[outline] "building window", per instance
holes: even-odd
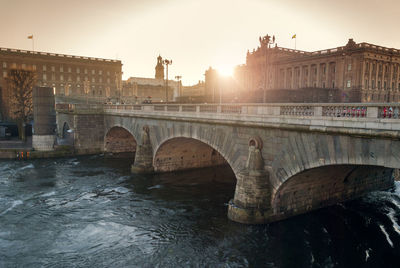
[[[335,88],[335,81],[332,81],[332,88]]]
[[[95,83],[95,79],[96,78],[92,77],[92,82]]]
[[[35,71],[36,71],[36,67],[37,69],[36,65],[32,65],[32,70]]]
[[[3,71],[3,77],[6,78],[7,76],[7,71]]]
[[[369,88],[368,81],[366,78],[365,83],[365,88]]]
[[[60,72],[63,72],[63,66],[60,66]]]
[[[352,69],[352,65],[350,62],[347,67],[347,71],[351,71]]]
[[[3,62],[3,68],[7,68],[7,63],[5,62]]]
[[[100,83],[102,83],[102,77],[100,77],[99,80]]]
[[[382,65],[379,65],[379,72],[382,72]]]
[[[68,77],[68,81],[72,81],[70,74]]]
[[[381,81],[378,81],[378,89],[381,89]]]
[[[96,74],[95,73],[95,70],[92,70],[92,75]]]
[[[372,89],[375,89],[375,80],[372,80]]]
[[[46,71],[47,67],[46,69],[46,65],[43,65],[43,71]]]
[[[324,65],[323,70],[323,74],[326,74],[326,65]]]
[[[388,70],[388,66],[385,66],[385,71],[387,74]]]
[[[323,88],[325,88],[325,82],[323,82]]]
[[[388,89],[387,88],[387,83],[388,82],[384,81],[384,90]]]
[[[80,82],[80,76],[77,76],[77,82]]]
[[[46,81],[47,80],[47,76],[44,72],[43,77],[43,81]]]
[[[99,75],[102,75],[102,70],[99,70]]]
[[[87,69],[85,67],[84,72],[86,75],[87,73]]]
[[[392,90],[395,89],[395,85],[393,81],[391,87]]]
[[[55,72],[55,66],[51,66],[51,71],[54,72]]]
[[[53,72],[52,77],[52,81],[53,81],[57,80],[55,78],[55,74]]]
[[[71,73],[71,67],[68,67],[68,72]]]
[[[25,69],[26,68],[26,64],[22,64],[22,69]]]
[[[350,88],[351,86],[351,80],[347,80],[347,88]]]
[[[61,73],[60,77],[60,81],[63,81],[64,79],[63,75]]]
[[[110,78],[107,78],[107,83],[110,83]]]
[[[107,71],[107,75],[110,75],[110,73],[111,72]]]
[[[80,69],[79,66],[76,70],[77,73],[80,73]]]

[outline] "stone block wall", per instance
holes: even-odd
[[[393,179],[392,175],[393,169],[374,166],[336,165],[311,169],[300,173],[289,179],[281,188],[277,193],[273,202],[273,211],[274,215],[272,219],[276,220],[307,212],[313,210],[360,197],[366,193],[378,190],[385,190],[393,186]]]
[[[104,128],[104,115],[88,114],[80,114],[78,115],[74,115],[74,141],[75,149],[79,151],[88,152],[92,153],[95,152],[102,152],[104,149],[104,135],[105,137]]]

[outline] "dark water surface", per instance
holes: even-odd
[[[372,193],[361,199],[269,225],[249,226],[235,223],[227,220],[227,203],[234,193],[234,182],[229,177],[229,170],[211,169],[187,173],[146,176],[130,175],[128,159],[105,159],[100,156],[78,158],[25,161],[0,161],[0,267],[400,267],[400,185],[398,181],[392,191]]]

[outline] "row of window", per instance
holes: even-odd
[[[369,81],[367,78],[365,81],[365,88],[369,88]],[[375,84],[375,80],[372,80],[371,87],[373,89],[375,89],[376,85]],[[377,89],[381,89],[381,82],[382,81],[378,80],[377,87]],[[383,84],[383,89],[386,90],[387,88],[387,83],[385,80]],[[392,82],[391,87],[391,89],[396,89],[395,86],[395,84],[396,83]],[[397,89],[400,89],[400,83],[398,83],[398,87]]]
[[[42,75],[42,79],[43,81],[47,81],[47,74],[45,73],[43,74]],[[53,74],[51,76],[51,81],[56,81],[56,76],[57,75]],[[64,81],[64,75],[61,74],[59,77],[60,82],[61,81]],[[76,77],[76,82],[81,82],[81,77],[79,76]],[[96,83],[96,78],[94,77],[92,77],[91,81],[92,83]],[[97,81],[100,83],[103,83],[103,80],[101,76]],[[106,80],[109,85],[112,79],[108,78]],[[68,76],[68,81],[72,81],[72,80],[71,76]],[[88,77],[85,77],[83,81],[89,81]]]
[[[33,65],[29,65],[30,68],[32,68],[32,70],[37,70],[37,67],[34,63]],[[80,67],[76,67],[75,71],[79,74],[80,72],[81,74],[81,69]],[[60,65],[62,66],[59,66],[59,70],[60,72],[64,72],[64,66]],[[68,73],[71,73],[72,71],[72,67],[67,67],[66,69]],[[4,67],[2,68],[7,68],[8,65],[7,62],[3,62],[2,66]],[[42,65],[42,69],[43,71],[47,71],[47,65]],[[17,63],[12,63],[11,66],[11,68],[17,68]],[[84,67],[83,72],[84,74],[88,74],[88,69]],[[54,72],[56,71],[56,67],[55,66],[51,66],[51,71]],[[92,76],[96,74],[96,70],[92,69],[91,72]],[[103,74],[103,70],[98,70],[98,75],[102,75]],[[23,63],[22,65],[21,63],[21,68],[27,68],[27,65]],[[108,69],[105,73],[109,76],[110,75],[110,71]]]
[[[394,73],[397,73],[399,69],[399,67],[397,64],[396,66],[392,66],[394,67],[393,69]],[[366,65],[366,71],[369,71],[370,70],[370,66],[371,66],[369,62],[367,62]],[[378,71],[381,72],[382,72],[383,68],[382,66],[384,65],[380,64],[378,66]],[[376,64],[374,63],[372,63],[372,69],[375,73],[376,69]],[[385,72],[386,74],[389,70],[389,69],[388,65],[385,65]]]

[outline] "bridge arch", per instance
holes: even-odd
[[[126,154],[133,157],[135,152],[136,152],[137,142],[133,134],[127,129],[121,126],[117,125],[111,127],[105,132],[104,141],[104,152],[107,154],[117,154],[122,155]]]
[[[392,171],[400,165],[396,151],[399,147],[399,143],[388,140],[377,140],[365,139],[358,137],[332,136],[317,134],[300,134],[289,136],[288,141],[279,155],[274,159],[271,169],[271,181],[272,187],[271,208],[277,219],[282,215],[287,217],[359,197],[366,193],[376,190],[384,190],[390,188],[393,184]]]
[[[368,192],[389,189],[393,184],[392,173],[393,169],[379,166],[361,165],[327,165],[303,171],[293,176],[282,184],[275,193],[272,199],[271,206],[272,210],[276,216],[283,215],[286,217],[299,214],[359,197]]]
[[[191,137],[179,136],[168,138],[163,141],[155,148],[153,156],[153,164],[155,171],[162,172],[193,169],[198,168],[225,165],[229,165],[235,174],[236,173],[228,159],[223,156],[217,148],[206,141]]]

